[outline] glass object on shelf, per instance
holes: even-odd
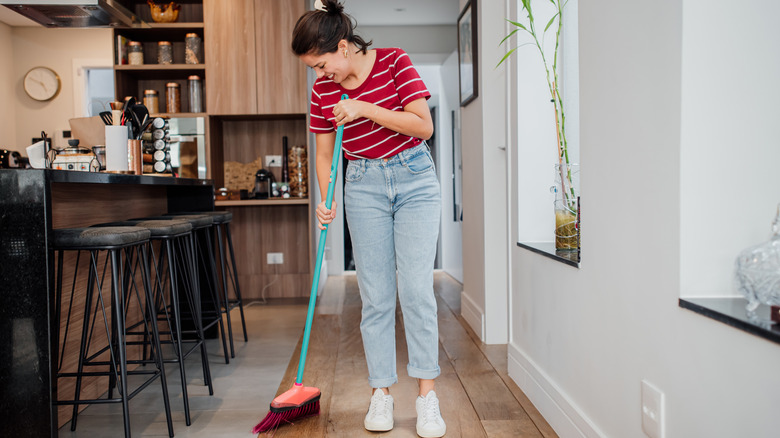
[[[128,45],[128,61],[129,65],[144,65],[143,48],[140,42],[135,41],[131,41]]]
[[[188,76],[189,98],[190,112],[197,113],[203,112],[202,101],[202,91],[201,80],[199,76],[195,75]]]
[[[144,91],[144,95],[143,100],[144,106],[146,106],[150,114],[155,114],[159,113],[159,95],[157,91],[152,89],[148,89]]]
[[[150,12],[153,20],[158,23],[168,23],[177,21],[181,6],[174,2],[163,4],[158,4],[151,0],[146,0],[150,8]]]
[[[202,41],[198,34],[194,33],[188,33],[185,37],[185,64],[200,64],[202,61]]]
[[[291,197],[298,198],[308,198],[308,170],[307,151],[305,146],[293,146],[288,153],[289,192]]]
[[[166,113],[176,113],[181,112],[181,102],[180,85],[175,82],[170,82],[166,84]]]
[[[735,278],[739,292],[743,294],[748,301],[746,308],[748,316],[753,320],[760,319],[755,312],[760,304],[780,306],[780,205],[778,205],[776,216],[772,224],[772,235],[769,241],[748,248],[739,253],[735,261]]]
[[[579,219],[579,196],[576,190],[579,179],[579,166],[575,164],[555,164],[555,185],[550,188],[555,197],[554,202],[555,224],[555,251],[578,251],[580,246]]]
[[[167,41],[158,41],[158,52],[157,56],[158,64],[168,65],[173,63],[173,48],[171,43]]]

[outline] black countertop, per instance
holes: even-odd
[[[50,182],[100,184],[133,184],[175,186],[206,186],[213,185],[212,180],[202,179],[178,178],[163,176],[122,174],[102,172],[84,172],[64,170],[50,170],[20,169],[7,171],[30,172],[42,172]]]
[[[773,342],[780,343],[780,324],[773,323],[770,318],[770,306],[760,305],[755,311],[757,318],[749,317],[746,309],[747,299],[739,297],[723,297],[721,298],[679,298],[679,306],[721,322]]]

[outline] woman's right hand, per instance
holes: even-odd
[[[336,201],[332,201],[332,205],[330,210],[326,208],[324,200],[318,205],[315,213],[318,220],[318,226],[320,230],[324,230],[326,228],[325,225],[330,224],[336,216],[336,211],[337,205]]]

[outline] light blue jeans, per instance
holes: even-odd
[[[427,145],[423,143],[387,159],[363,159],[350,161],[345,174],[345,210],[352,242],[357,275],[362,301],[362,320],[360,325],[369,373],[369,384],[374,388],[388,387],[397,382],[395,336],[396,290],[401,305],[409,358],[407,372],[410,377],[421,379],[434,379],[441,373],[438,364],[438,334],[437,307],[433,290],[433,272],[441,213],[441,194],[433,162]]]

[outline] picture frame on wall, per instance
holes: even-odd
[[[469,0],[464,7],[459,16],[457,29],[458,37],[458,59],[459,69],[460,103],[461,106],[466,106],[478,96],[478,61],[477,0]]]

